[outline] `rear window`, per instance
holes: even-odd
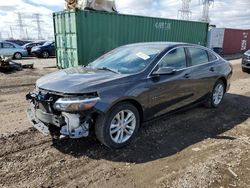
[[[206,51],[206,50],[201,49],[197,48],[188,48],[191,58],[191,60],[192,66],[197,65],[203,64],[209,62],[208,55]]]

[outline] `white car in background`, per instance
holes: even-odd
[[[22,59],[22,57],[24,57],[28,56],[27,50],[24,48],[14,43],[4,41],[0,41],[0,56],[7,57],[12,57],[14,59]]]

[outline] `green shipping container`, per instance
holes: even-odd
[[[178,20],[148,17],[129,15],[92,11],[82,11],[78,10],[76,11],[66,11],[54,13],[53,17],[54,21],[55,39],[56,43],[57,65],[60,68],[66,68],[81,65],[86,65],[103,54],[119,46],[132,43],[156,41],[166,41],[185,42],[199,44],[205,46],[207,40],[208,24],[203,22],[198,22]]]

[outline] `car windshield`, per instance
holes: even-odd
[[[102,56],[93,62],[89,64],[89,67],[96,69],[104,69],[109,70],[122,74],[132,74],[137,73],[145,69],[152,61],[166,46],[162,45],[153,45],[149,46],[141,45],[136,46],[130,45],[132,46],[125,46],[118,48],[117,48],[106,54]]]

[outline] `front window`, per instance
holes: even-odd
[[[124,74],[133,74],[138,73],[146,68],[152,61],[166,46],[162,45],[152,45],[148,46],[142,45],[132,45],[130,46],[125,46],[115,49],[108,53],[102,56],[90,64],[89,63],[89,67],[96,69],[101,69],[106,68],[111,69],[119,73]]]
[[[186,67],[186,57],[184,48],[178,48],[173,50],[172,50],[165,55],[160,62],[159,65],[160,68],[166,67],[170,67],[176,69],[181,69]]]

